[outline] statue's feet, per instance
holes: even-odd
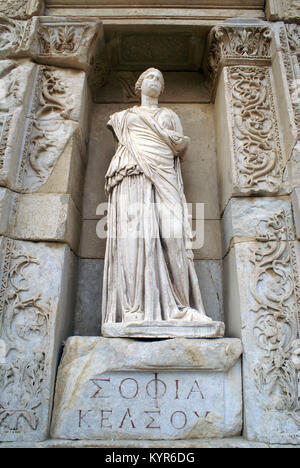
[[[176,315],[172,316],[171,320],[172,319],[191,322],[196,322],[204,324],[208,324],[214,321],[203,312],[189,307],[185,307],[181,309],[180,309]]]
[[[138,310],[136,311],[129,311],[131,312],[126,311],[123,316],[123,322],[127,323],[134,322],[143,322],[144,320],[144,314],[145,313]]]

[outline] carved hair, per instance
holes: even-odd
[[[164,89],[164,79],[162,74],[161,71],[155,68],[150,68],[146,70],[139,76],[139,77],[135,85],[135,91],[136,95],[140,96],[141,94],[141,89],[144,78],[150,73],[155,71],[159,72],[159,73],[161,77],[161,82],[162,86],[161,93],[163,93]]]

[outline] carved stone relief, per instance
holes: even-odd
[[[5,348],[4,356],[0,365],[0,428],[1,440],[18,440],[23,439],[36,440],[47,436],[47,430],[51,398],[53,371],[52,366],[54,339],[53,332],[57,318],[56,314],[61,293],[61,277],[65,246],[53,251],[50,247],[1,238],[2,255],[1,270],[0,309],[0,336]],[[42,267],[47,257],[52,267],[52,285],[47,287],[44,279],[37,281],[41,277]]]
[[[35,15],[42,15],[44,7],[43,0],[2,0],[0,6],[0,14],[4,14],[8,17],[16,19],[27,19]]]
[[[288,230],[291,223],[286,217],[292,217],[292,213],[287,213],[282,210],[269,219],[261,222],[257,232],[257,244],[251,248],[249,260],[253,266],[250,278],[250,290],[256,304],[249,310],[253,318],[253,335],[257,345],[263,350],[263,358],[253,368],[253,373],[257,387],[265,396],[262,404],[266,410],[291,411],[295,418],[298,414],[298,422],[300,428],[300,412],[297,382],[298,374],[292,359],[292,354],[295,348],[295,342],[298,337],[299,318],[300,292],[295,250],[292,242],[287,242],[285,238],[292,238]]]
[[[94,55],[96,42],[103,33],[100,21],[87,18],[76,18],[72,19],[51,17],[40,17],[40,26],[38,32],[39,53],[38,60],[43,63],[65,66],[82,69],[87,71],[90,65]]]
[[[37,53],[35,43],[38,21],[37,17],[24,21],[14,20],[1,16],[0,19],[0,58],[13,57],[24,57],[33,56]]]
[[[266,9],[267,19],[271,21],[283,21],[293,23],[300,23],[300,0],[266,0]]]
[[[252,62],[256,65],[262,64],[266,65],[271,63],[271,50],[272,32],[271,28],[264,23],[257,22],[257,23],[249,25],[232,24],[216,26],[209,32],[208,43],[207,68],[213,82],[222,66],[235,65],[248,65]]]
[[[33,192],[38,190],[49,178],[55,166],[67,143],[76,129],[76,124],[69,121],[65,122],[60,120],[52,120],[48,121],[38,120],[29,122],[26,145],[23,150],[17,182],[17,187],[20,191],[27,192]]]
[[[243,193],[264,192],[276,192],[280,189],[283,171],[283,158],[281,150],[277,120],[272,91],[270,72],[266,67],[241,67],[228,67],[227,72],[228,79],[227,87],[231,104],[232,128],[232,133],[234,152],[234,173],[238,190]]]
[[[299,66],[300,62],[300,49],[299,45],[300,41],[300,26],[287,24],[285,25],[281,25],[279,30],[280,44],[283,53],[282,55],[287,78],[292,107],[293,107],[295,124],[299,133],[300,131],[300,109],[299,90],[300,70]]]
[[[81,132],[84,139],[86,131],[86,78],[84,72],[75,70],[60,69],[48,66],[38,66],[28,62],[21,65],[11,60],[2,60],[0,68],[0,80],[1,84],[0,99],[0,175],[5,185],[18,191],[35,191],[47,181],[54,167],[70,138],[74,133],[76,125],[81,127]],[[33,93],[31,88],[33,83]]]

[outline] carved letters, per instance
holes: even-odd
[[[196,424],[207,424],[223,417],[215,418],[215,410],[223,405],[213,405],[212,390],[208,391],[207,383],[202,375],[183,373],[179,371],[175,374],[163,372],[145,373],[112,373],[95,376],[87,381],[84,401],[84,405],[72,410],[72,417],[78,434],[84,434],[90,431],[94,434],[101,434],[100,439],[105,434],[112,434],[117,431],[124,434],[132,434],[130,438],[143,433],[145,438],[156,438],[164,434],[166,430],[172,431],[176,434],[180,431],[188,431]],[[221,377],[215,374],[215,382],[220,389],[223,385]]]

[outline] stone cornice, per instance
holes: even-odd
[[[103,35],[102,23],[97,19],[81,17],[71,18],[57,17],[34,17],[26,21],[13,20],[4,16],[0,16],[0,58],[6,58],[25,57],[32,58],[38,62],[45,64],[80,69],[87,71],[92,61],[95,51],[96,40]]]

